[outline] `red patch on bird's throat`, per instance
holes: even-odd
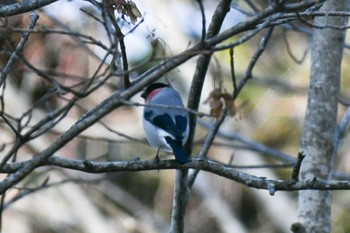
[[[162,90],[162,88],[158,88],[154,90],[149,93],[146,98],[146,102],[148,102],[158,93]]]

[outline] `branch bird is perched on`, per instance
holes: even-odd
[[[141,95],[145,100],[146,105],[144,109],[143,118],[143,126],[148,141],[153,147],[167,152],[171,152],[174,154],[177,161],[182,164],[187,163],[189,159],[184,150],[183,146],[187,140],[189,132],[189,123],[188,114],[185,110],[179,109],[184,107],[180,94],[174,89],[167,84],[159,83],[156,83],[149,85]],[[151,105],[165,105],[162,107],[156,107]]]

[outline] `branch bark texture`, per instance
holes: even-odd
[[[172,215],[170,230],[171,233],[180,233],[184,232],[186,206],[187,206],[189,192],[188,179],[188,169],[178,169],[176,172],[176,176],[174,188],[174,193]],[[205,78],[212,55],[211,53],[206,55],[201,55],[198,60],[193,80],[191,86],[190,95],[187,107],[196,111],[198,110],[202,90]],[[210,38],[218,34],[225,18],[230,9],[231,0],[221,0],[219,3],[213,15],[212,20],[209,26],[208,32],[205,38]],[[196,124],[196,116],[190,113],[190,135],[186,147],[186,151],[191,155],[195,128]],[[205,28],[205,18],[203,25]],[[204,27],[202,31],[206,31]]]
[[[3,17],[16,15],[20,14],[34,10],[36,10],[42,7],[53,3],[59,0],[35,0],[33,1],[25,1],[22,3],[16,3],[5,5],[0,4],[0,17]]]
[[[345,31],[343,30],[337,30],[332,26],[347,26],[348,17],[328,17],[315,17],[315,25],[327,26],[323,29],[315,29],[312,42],[312,54],[311,77],[308,94],[308,99],[306,115],[304,125],[304,131],[301,143],[302,149],[306,156],[301,167],[301,179],[311,179],[315,177],[322,179],[328,179],[331,172],[331,157],[334,147],[333,142],[335,133],[337,114],[337,108],[340,86],[340,78],[341,64]],[[305,228],[307,232],[314,232],[325,233],[331,232],[331,217],[332,195],[331,191],[314,191],[308,190],[299,192],[299,221]],[[331,11],[348,10],[348,0],[331,0],[325,2],[320,10],[326,12]]]

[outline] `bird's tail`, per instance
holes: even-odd
[[[170,146],[172,149],[175,156],[176,161],[182,164],[189,162],[189,159],[183,147],[181,142],[179,140],[175,140],[170,137],[165,137],[166,141]]]

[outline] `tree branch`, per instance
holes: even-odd
[[[283,180],[273,180],[266,177],[259,177],[242,172],[237,171],[235,166],[227,165],[211,160],[194,158],[188,163],[182,165],[173,160],[164,160],[156,161],[152,159],[143,161],[139,160],[123,161],[105,162],[101,162],[73,159],[69,159],[57,156],[53,156],[42,162],[36,167],[45,166],[52,166],[80,171],[90,173],[127,172],[158,170],[181,169],[198,169],[212,173],[237,182],[249,187],[267,190],[273,194],[277,191],[315,190],[350,190],[350,181],[329,181],[315,178],[296,181],[291,179]],[[0,172],[3,173],[8,173],[15,172],[26,166],[31,160],[10,164],[6,164]]]
[[[38,9],[42,7],[53,3],[57,1],[58,0],[35,0],[31,1],[24,1],[24,3],[16,3],[5,5],[0,5],[0,17],[4,17],[16,15],[20,14],[34,10]]]
[[[188,183],[188,169],[183,169],[181,170],[177,170],[176,177],[173,201],[173,206],[171,224],[170,233],[180,233],[184,232],[184,221],[187,202],[189,192]],[[188,108],[197,111],[198,109],[203,86],[208,67],[211,59],[212,53],[201,55],[198,59],[194,76],[192,81],[188,103]],[[221,0],[219,3],[214,13],[207,33],[206,38],[211,38],[219,33],[223,21],[230,9],[231,0]],[[190,128],[189,138],[186,145],[186,151],[191,154],[193,145],[193,141],[196,124],[196,116],[191,113],[189,122]],[[199,46],[204,45],[205,41],[201,40]]]
[[[343,51],[343,47],[346,31],[341,31],[333,27],[325,27],[322,30],[316,27],[313,32],[311,51],[312,57],[307,106],[303,129],[303,133],[301,141],[301,148],[305,156],[300,171],[300,175],[301,179],[306,179],[312,177],[318,177],[326,180],[330,178],[331,170],[331,157],[334,151],[334,144],[338,107],[338,100],[340,91],[341,71],[341,67]],[[299,192],[298,205],[298,221],[303,224],[308,232],[313,232],[326,233],[331,232],[332,220],[331,222],[332,192],[306,191]],[[334,25],[342,27],[348,24],[348,17],[324,17],[315,17],[315,25]],[[324,12],[338,10],[349,10],[349,0],[330,0],[325,2],[320,10]]]
[[[21,38],[15,49],[12,53],[7,63],[1,73],[0,82],[0,88],[4,83],[5,81],[7,76],[11,69],[16,57],[17,57],[19,53],[21,53],[24,47],[24,46],[28,39],[32,29],[34,28],[39,17],[36,12],[32,12],[30,16],[30,21],[28,31],[27,31],[23,33]],[[1,11],[1,7],[0,9]]]

